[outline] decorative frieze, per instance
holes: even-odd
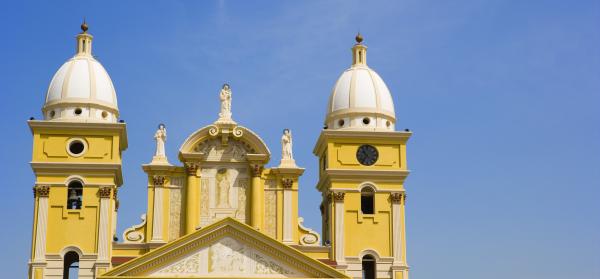
[[[48,197],[49,195],[50,190],[50,186],[46,185],[39,185],[35,187],[34,188],[34,197]]]
[[[292,188],[293,183],[293,179],[289,178],[283,178],[282,181],[282,186],[287,189]]]
[[[166,177],[165,176],[155,175],[154,177],[153,175],[153,180],[154,186],[164,186],[166,179]]]
[[[344,192],[333,192],[332,195],[334,202],[344,202],[345,194]]]
[[[100,198],[110,198],[111,194],[111,188],[109,187],[102,187],[98,189],[98,194]]]

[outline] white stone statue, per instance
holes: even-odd
[[[287,129],[283,129],[283,134],[281,139],[282,151],[282,155],[280,165],[280,167],[297,167],[295,163],[295,161],[293,157],[293,153],[292,149],[293,143],[291,130]]]
[[[232,114],[231,111],[231,90],[228,84],[224,84],[220,92],[221,109],[219,115],[220,119],[225,119],[223,120],[231,119]]]
[[[292,135],[290,130],[288,129],[284,129],[281,141],[282,149],[282,160],[293,160],[292,145]]]
[[[156,149],[155,156],[158,157],[165,157],[165,144],[167,137],[167,133],[166,128],[164,124],[159,124],[158,129],[156,132],[154,137],[156,141]]]
[[[154,138],[156,142],[156,149],[155,154],[153,157],[151,164],[169,164],[166,155],[165,149],[165,145],[167,138],[167,134],[166,127],[163,123],[159,124],[158,129],[155,134]]]
[[[229,201],[230,180],[228,179],[227,170],[222,171],[220,170],[217,176],[217,182],[218,200],[217,207],[220,208],[230,208]]]

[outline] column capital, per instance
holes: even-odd
[[[33,188],[34,195],[34,199],[36,197],[49,197],[50,187],[49,185],[38,185]]]
[[[187,162],[186,161],[185,166],[188,176],[196,176],[199,166],[197,163],[193,162]]]
[[[257,164],[253,164],[252,166],[251,164],[252,172],[252,176],[255,177],[260,177],[262,174],[263,169],[263,165]]]
[[[154,186],[163,186],[165,185],[166,177],[164,176],[159,175],[155,175],[154,174],[153,179]]]
[[[332,195],[334,202],[344,202],[345,194],[344,192],[332,192]]]
[[[404,204],[406,199],[406,194],[402,192],[393,192],[395,193],[390,193],[390,198],[393,204],[394,203],[400,203]]]
[[[293,179],[289,178],[283,178],[281,179],[282,185],[285,189],[291,189],[293,185]]]
[[[100,198],[110,198],[111,194],[111,188],[109,187],[102,187],[98,189],[98,194]]]

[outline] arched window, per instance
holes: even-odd
[[[72,251],[66,253],[63,260],[64,262],[63,275],[63,279],[74,279],[78,278],[79,266],[79,256],[76,252]]]
[[[369,187],[364,187],[361,191],[361,212],[364,214],[374,214],[374,192],[373,188]]]
[[[74,181],[73,181],[68,184],[67,197],[67,209],[81,209],[82,203],[82,198],[83,186],[81,182],[76,180]]]
[[[362,278],[365,279],[375,279],[376,277],[376,262],[374,257],[370,255],[365,255],[362,260]]]

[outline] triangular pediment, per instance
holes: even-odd
[[[348,278],[347,276],[293,248],[279,242],[232,218],[227,218],[222,220],[128,262],[104,274],[98,278],[230,278]]]

